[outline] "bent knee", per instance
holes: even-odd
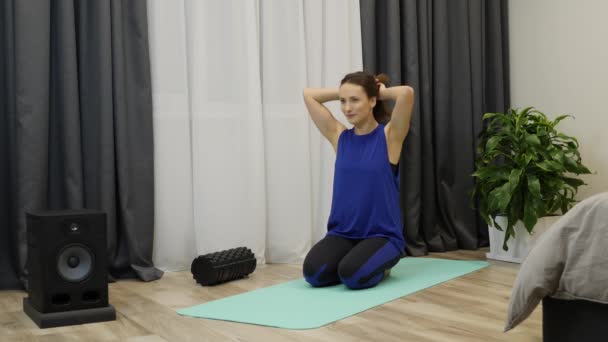
[[[305,281],[307,282],[314,287],[318,287],[322,286],[322,282],[321,282],[320,278],[322,271],[322,269],[315,272],[314,270],[304,268],[304,272],[303,273]]]
[[[307,257],[304,261],[303,266],[303,274],[305,279],[307,279],[314,276],[315,272],[316,274],[319,268],[319,265],[310,262]]]
[[[357,277],[353,276],[349,277],[340,277],[343,284],[350,289],[363,289],[372,287],[376,285],[381,282],[384,277],[384,271],[374,275],[363,277]]]
[[[328,270],[328,266],[325,264],[320,267],[315,268],[311,266],[307,267],[304,267],[304,271],[303,273],[305,281],[314,287],[320,287],[337,284],[339,280],[336,274]]]
[[[375,270],[367,270],[356,265],[345,263],[341,263],[338,269],[338,275],[342,283],[350,289],[362,289],[372,287],[379,283],[384,277],[384,268],[379,268]]]

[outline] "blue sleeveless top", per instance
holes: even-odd
[[[353,129],[344,130],[339,137],[336,157],[331,211],[327,226],[328,234],[347,238],[358,239],[373,237],[386,237],[403,253],[405,242],[403,237],[401,213],[399,205],[399,184],[398,175],[393,174],[388,157],[388,152],[384,130],[384,125],[380,124],[371,132],[363,135],[356,135]]]

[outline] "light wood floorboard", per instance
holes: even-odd
[[[537,308],[530,318],[517,328],[508,333],[502,333],[511,288],[518,271],[518,265],[494,261],[490,261],[492,266],[402,298],[317,329],[307,330],[290,330],[220,321],[183,317],[174,313],[177,309],[276,284],[301,277],[301,265],[278,264],[261,266],[248,278],[213,287],[204,287],[195,284],[189,271],[177,272],[167,272],[161,280],[149,283],[128,280],[110,284],[110,302],[117,309],[117,321],[47,329],[40,329],[22,312],[21,299],[27,295],[22,291],[0,291],[0,341],[117,341],[140,342],[182,341],[422,341],[470,342],[475,341],[542,341],[541,308]],[[433,254],[428,257],[462,260],[485,260],[486,248],[475,251],[460,251]]]

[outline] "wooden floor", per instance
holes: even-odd
[[[273,265],[261,266],[248,278],[213,287],[196,286],[189,271],[166,273],[161,280],[149,283],[134,281],[121,281],[110,285],[110,301],[117,311],[118,321],[48,329],[39,329],[21,310],[21,300],[26,294],[20,291],[0,291],[0,341],[214,341],[454,341],[541,341],[541,313],[540,306],[530,318],[521,325],[508,333],[502,333],[511,287],[518,270],[517,265],[492,261],[490,267],[388,303],[318,329],[308,330],[290,330],[180,316],[175,313],[177,309],[302,277],[300,265]],[[433,254],[428,257],[455,259],[484,260],[485,250]]]

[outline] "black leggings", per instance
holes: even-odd
[[[374,286],[384,279],[385,271],[394,266],[400,259],[401,253],[388,239],[380,237],[373,237],[365,239],[349,239],[336,236],[328,235],[314,245],[306,257],[303,266],[304,277],[308,283],[316,287],[335,285],[341,283],[352,289],[360,289]]]

